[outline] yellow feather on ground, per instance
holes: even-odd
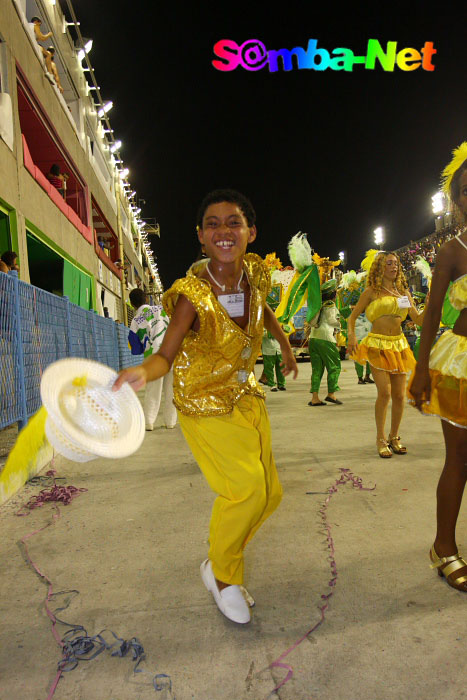
[[[2,504],[18,491],[27,481],[38,473],[53,457],[53,449],[46,437],[45,430],[45,425],[47,414],[45,407],[41,407],[31,418],[20,433],[8,457],[4,468],[0,475],[0,504]]]

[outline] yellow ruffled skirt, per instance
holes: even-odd
[[[431,381],[431,397],[429,403],[424,402],[421,409],[424,414],[438,417],[458,427],[467,428],[467,337],[460,335],[454,334],[452,329],[444,332],[431,350],[429,364],[429,370]],[[410,393],[410,383],[408,389],[410,403],[413,403],[413,398]]]
[[[414,370],[416,363],[415,358],[404,335],[392,336],[374,333],[370,332],[359,344],[356,353],[352,354],[352,359],[363,366],[367,361],[375,368],[394,373],[408,374]]]

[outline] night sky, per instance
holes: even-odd
[[[283,3],[278,11],[269,3],[191,3],[186,10],[181,3],[118,3],[102,0],[97,3],[72,0],[82,34],[95,40],[90,56],[104,100],[113,100],[114,106],[109,115],[116,139],[122,139],[121,157],[130,171],[129,181],[146,203],[142,208],[142,217],[156,217],[161,227],[161,238],[153,243],[161,279],[166,288],[187,269],[198,253],[195,231],[196,210],[201,199],[211,189],[230,186],[250,196],[257,213],[258,237],[251,250],[262,255],[275,250],[284,264],[289,264],[285,245],[298,230],[307,232],[311,246],[321,255],[337,259],[340,250],[347,250],[350,267],[358,267],[366,249],[373,246],[373,229],[384,225],[386,236],[385,249],[395,248],[434,231],[431,197],[438,188],[440,171],[450,158],[451,150],[466,138],[466,55],[465,6],[457,1],[435,5],[427,2],[349,3],[343,13],[335,3]],[[397,42],[397,50],[409,47],[420,50],[427,40],[435,42],[434,71],[425,70],[384,72],[378,64],[374,71],[357,64],[352,72],[301,70],[271,72],[267,70],[219,72],[212,65],[214,44],[225,37],[240,44],[249,39],[259,39],[270,49],[306,47],[309,39],[318,39],[318,45],[331,51],[341,46],[365,55],[368,39]]]

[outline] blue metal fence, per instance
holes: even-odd
[[[55,295],[19,280],[16,273],[0,273],[0,429],[18,421],[22,426],[41,406],[39,385],[42,373],[49,364],[64,357],[81,357],[96,360],[117,370],[140,363],[143,357],[131,355],[128,345],[128,328],[111,319],[98,316],[95,312],[87,311],[69,302],[68,298]]]

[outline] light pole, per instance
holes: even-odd
[[[374,238],[375,246],[376,244],[380,250],[381,246],[384,242],[384,231],[383,227],[379,226],[374,231]]]
[[[439,191],[434,195],[432,197],[432,209],[435,216],[435,230],[438,231],[443,228],[444,220],[444,214],[446,210],[446,202],[444,192]]]
[[[342,269],[345,271],[346,267],[346,251],[341,251],[340,253],[339,251],[339,256],[338,256],[341,262]]]

